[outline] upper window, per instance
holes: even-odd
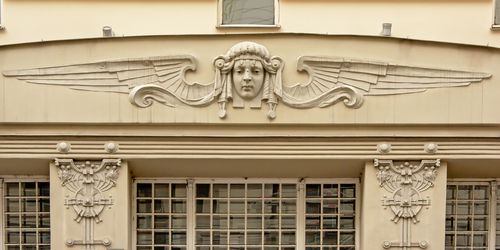
[[[500,28],[500,0],[493,0],[494,2],[494,13],[492,29],[495,30],[499,30]]]
[[[278,22],[277,19],[278,0],[219,0],[219,26],[224,27],[246,27],[244,26],[253,27],[276,27]]]

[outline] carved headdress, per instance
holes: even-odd
[[[252,42],[240,42],[229,49],[225,55],[220,55],[214,59],[214,64],[216,71],[215,83],[217,92],[220,92],[218,99],[220,107],[220,115],[221,117],[225,116],[226,109],[225,107],[228,100],[233,98],[233,80],[231,74],[236,62],[239,60],[256,60],[262,63],[262,65],[265,71],[264,81],[260,100],[258,100],[252,104],[259,108],[261,101],[266,101],[269,106],[269,111],[268,115],[271,119],[275,117],[275,110],[278,99],[282,93],[282,79],[281,75],[284,64],[282,58],[275,56],[271,57],[269,51],[262,45]],[[238,104],[235,104],[233,99],[233,107],[243,107]]]

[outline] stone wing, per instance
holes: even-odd
[[[298,71],[306,71],[309,75],[309,80],[307,84],[296,84],[282,89],[289,102],[299,104],[305,107],[312,107],[317,106],[322,107],[330,105],[336,102],[328,102],[332,97],[331,93],[341,90],[344,96],[350,95],[352,99],[344,98],[346,103],[359,96],[374,95],[389,95],[422,92],[430,88],[467,86],[474,82],[478,82],[492,76],[486,73],[451,70],[398,65],[372,61],[341,58],[315,57],[300,57],[297,65]],[[359,108],[361,101],[358,105],[351,105]]]
[[[92,63],[30,69],[3,71],[4,76],[16,78],[30,83],[52,85],[62,85],[76,90],[114,92],[128,94],[134,87],[145,85],[154,85],[164,89],[182,101],[193,99],[197,99],[208,94],[213,91],[213,84],[201,85],[203,84],[190,84],[185,81],[185,72],[188,70],[196,70],[196,63],[194,57],[187,55],[173,56],[110,60]]]
[[[93,181],[94,179],[94,187],[101,192],[104,192],[110,189],[116,185],[119,173],[119,168],[121,165],[121,159],[103,159],[100,166],[94,170]]]

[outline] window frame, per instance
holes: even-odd
[[[4,206],[5,208],[4,199],[5,197],[4,192],[5,192],[4,188],[4,184],[8,182],[48,182],[50,187],[50,180],[49,176],[26,176],[22,175],[18,176],[13,176],[9,175],[5,176],[0,175],[0,213],[0,248],[5,247],[5,231],[6,233],[4,222],[5,211]],[[51,232],[51,227],[49,227],[47,231]],[[49,192],[49,203],[51,197]],[[50,211],[49,210],[49,214],[52,215]],[[38,241],[36,244],[38,245]],[[0,28],[1,29],[1,23]]]
[[[225,0],[218,0],[217,21],[217,28],[280,28],[279,21],[279,0],[274,0],[274,24],[266,25],[268,24],[224,24],[222,23],[223,9],[223,1]]]
[[[496,235],[497,227],[496,229],[497,211],[497,201],[498,203],[497,192],[498,186],[500,179],[493,179],[489,178],[481,179],[470,179],[466,178],[462,179],[456,178],[450,178],[452,179],[447,179],[446,190],[448,185],[488,185],[490,189],[488,202],[489,202],[487,218],[488,218],[488,236],[487,243],[488,241],[487,250],[495,250],[496,244]],[[446,196],[445,198],[446,202],[448,201]],[[445,210],[445,219],[447,215]]]
[[[359,178],[203,178],[183,178],[179,177],[173,178],[157,178],[137,177],[132,180],[131,208],[132,216],[132,250],[137,250],[137,193],[137,183],[170,183],[187,184],[186,203],[186,250],[196,250],[195,240],[196,228],[195,222],[196,212],[196,201],[195,184],[219,183],[236,184],[273,183],[296,184],[298,188],[297,194],[296,223],[296,246],[305,246],[306,219],[305,206],[306,197],[305,192],[306,184],[325,184],[329,182],[333,184],[355,184],[355,208],[354,212],[355,222],[355,238],[354,240],[355,250],[360,250],[361,202],[361,186]]]
[[[490,28],[493,31],[500,31],[500,23],[496,23],[496,17],[499,16],[500,18],[500,10],[499,8],[498,14],[496,8],[498,7],[500,8],[499,6],[496,5],[500,5],[500,0],[492,0],[492,7],[493,5],[492,12],[492,24]]]

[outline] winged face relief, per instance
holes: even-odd
[[[186,70],[196,70],[196,59],[189,55],[110,60],[92,63],[20,70],[4,71],[4,76],[13,77],[32,83],[51,85],[61,85],[77,90],[115,92],[128,94],[130,102],[139,107],[148,107],[155,101],[174,108],[176,103],[180,102],[190,106],[205,106],[217,102],[219,106],[219,118],[226,117],[226,106],[229,101],[236,108],[260,108],[263,102],[269,106],[268,117],[272,119],[276,117],[276,106],[280,102],[295,108],[303,108],[326,107],[342,101],[347,107],[358,108],[362,105],[364,96],[405,94],[419,92],[432,88],[467,86],[474,82],[479,82],[492,75],[485,73],[418,67],[344,58],[301,56],[297,64],[298,71],[306,71],[309,75],[309,81],[304,84],[283,84],[282,77],[284,62],[280,57],[271,55],[265,46],[252,42],[241,42],[229,49],[227,53],[214,58],[215,80],[209,84],[189,83],[184,78]]]

